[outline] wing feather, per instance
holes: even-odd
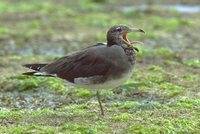
[[[63,57],[59,59],[54,62],[47,65],[40,69],[41,72],[45,72],[48,74],[55,74],[59,77],[67,80],[74,83],[74,79],[82,77],[82,78],[86,77],[97,76],[103,76],[99,80],[103,82],[106,79],[107,73],[112,66],[114,66],[114,62],[106,58],[105,59],[105,55],[102,55],[101,53],[94,50],[98,48],[96,47],[92,48],[86,49],[83,51],[77,52],[71,55]],[[101,47],[101,51],[103,51],[107,49],[106,46],[99,46]]]

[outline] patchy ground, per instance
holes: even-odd
[[[200,129],[200,47],[199,29],[200,31],[200,13],[180,13],[174,10],[163,9],[159,6],[152,6],[145,10],[134,10],[124,11],[121,7],[131,3],[127,0],[123,2],[116,3],[112,0],[102,2],[97,0],[93,0],[70,2],[49,0],[44,2],[32,2],[31,4],[23,0],[16,2],[9,0],[9,2],[3,1],[0,2],[0,87],[0,133],[93,133],[153,133],[162,133],[166,134],[171,133],[199,133]],[[95,42],[105,41],[105,35],[108,28],[115,24],[125,24],[141,28],[146,31],[146,35],[132,34],[129,35],[129,39],[142,41],[146,44],[138,46],[139,50],[137,61],[137,65],[133,75],[128,81],[116,89],[102,90],[101,94],[106,114],[103,118],[100,113],[95,93],[86,89],[69,87],[64,84],[62,80],[53,78],[34,77],[22,76],[21,73],[28,70],[21,67],[22,64],[26,63],[49,62],[65,54],[91,45]]]

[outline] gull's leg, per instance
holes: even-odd
[[[102,105],[100,98],[100,95],[98,90],[96,93],[98,101],[100,107],[101,113],[101,115],[104,115],[104,111]]]

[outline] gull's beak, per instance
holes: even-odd
[[[134,32],[141,32],[145,34],[144,30],[137,28],[129,28],[127,32],[127,33]]]
[[[122,39],[126,45],[127,44],[133,46],[133,44],[144,44],[144,43],[137,41],[129,41],[128,36],[127,38],[127,33],[134,32],[140,32],[145,34],[144,30],[137,28],[130,28],[126,31],[127,32],[122,34]]]

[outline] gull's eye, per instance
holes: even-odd
[[[120,32],[122,31],[121,27],[117,27],[116,29],[119,33]]]

